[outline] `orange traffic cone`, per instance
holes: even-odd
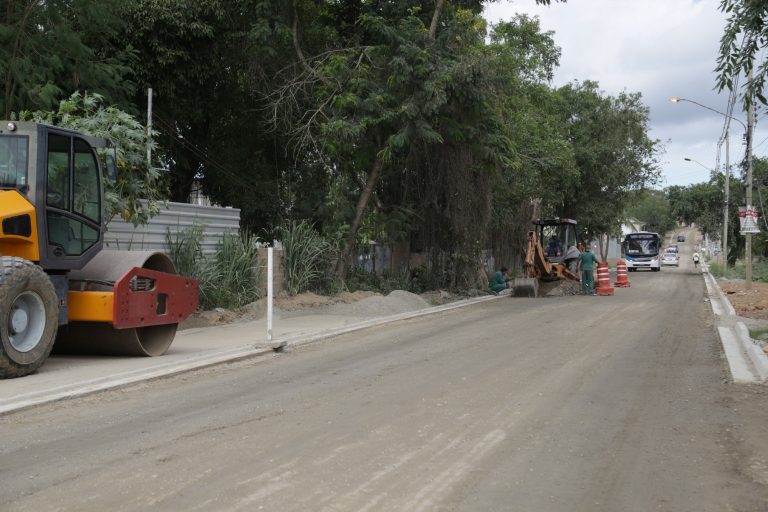
[[[597,268],[597,277],[598,285],[596,289],[595,288],[596,295],[601,296],[614,295],[614,289],[610,285],[610,281],[608,265],[607,263],[598,263]]]
[[[617,277],[614,283],[614,287],[630,287],[631,284],[628,278],[628,273],[626,264],[623,259],[619,259],[616,264],[617,272]]]

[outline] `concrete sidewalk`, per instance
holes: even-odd
[[[400,320],[438,313],[487,301],[509,298],[507,294],[499,296],[485,296],[393,315],[374,317],[326,314],[310,314],[274,319],[271,344],[267,342],[266,318],[252,321],[179,331],[169,351],[161,357],[129,357],[52,355],[37,373],[25,377],[0,381],[0,415],[38,405],[124,386],[134,383],[181,373],[192,370],[232,361],[275,354],[275,349],[306,344],[350,332]]]
[[[702,270],[715,320],[715,326],[722,343],[733,381],[737,383],[764,383],[768,377],[768,357],[759,345],[753,341],[745,324],[740,320],[730,302],[720,288],[715,278],[710,273],[707,265],[703,262]]]

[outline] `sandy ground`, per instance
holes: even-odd
[[[359,317],[374,317],[398,314],[457,301],[467,297],[441,290],[417,294],[401,290],[395,290],[387,295],[369,291],[344,292],[334,296],[324,296],[309,292],[291,296],[284,295],[274,299],[274,315],[278,318],[287,318],[311,314],[348,315]],[[212,326],[259,319],[266,315],[266,299],[261,299],[253,303],[235,310],[218,309],[196,313],[180,325],[180,329],[186,329]],[[577,295],[580,291],[579,282],[559,281],[540,284],[540,297],[560,297],[570,295]]]
[[[286,318],[310,314],[350,315],[364,317],[375,317],[396,314],[448,303],[465,298],[445,291],[428,292],[420,295],[401,290],[396,290],[385,296],[376,292],[366,291],[344,292],[335,296],[324,296],[309,292],[291,296],[281,296],[274,299],[274,315],[279,318]],[[219,325],[262,318],[266,313],[266,299],[261,299],[253,303],[236,310],[218,309],[196,313],[180,325],[180,329],[186,329]]]
[[[761,283],[757,282],[753,283],[751,290],[745,290],[745,280],[721,280],[717,280],[722,290],[726,295],[739,316],[759,320],[768,321],[768,283]]]

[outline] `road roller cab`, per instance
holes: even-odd
[[[155,355],[163,354],[172,342],[177,324],[197,308],[197,280],[176,275],[171,259],[161,253],[103,250],[104,217],[103,174],[97,148],[110,148],[109,140],[88,137],[74,131],[32,122],[0,121],[0,378],[23,376],[39,369],[53,348],[73,352]]]

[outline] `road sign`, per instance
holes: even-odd
[[[739,207],[740,232],[742,235],[749,234],[755,234],[760,232],[757,220],[761,214],[753,206],[749,205],[745,207]]]

